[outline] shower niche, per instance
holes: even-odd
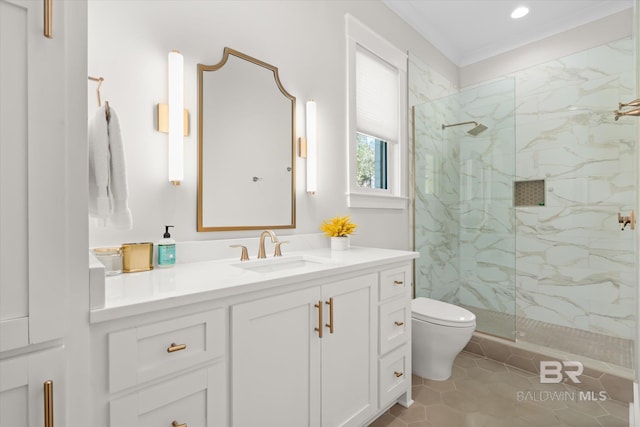
[[[515,181],[514,190],[514,206],[517,207],[545,206],[545,180],[527,180],[525,181]]]

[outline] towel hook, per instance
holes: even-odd
[[[100,91],[101,85],[104,80],[104,78],[102,77],[96,77],[88,76],[89,80],[95,81],[98,82],[97,88],[96,90],[98,106],[101,106],[101,98]]]

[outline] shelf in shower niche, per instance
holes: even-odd
[[[514,192],[514,206],[518,207],[523,206],[545,206],[545,180],[528,180],[526,181],[515,181]]]

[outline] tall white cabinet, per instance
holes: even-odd
[[[52,17],[54,38],[46,38],[43,33],[44,1],[0,0],[0,280],[0,425],[45,426],[44,408],[47,395],[44,383],[53,384],[46,389],[53,391],[53,419],[57,425],[65,425],[65,351],[64,342],[67,315],[65,181],[65,110],[60,104],[65,100],[65,58],[63,2],[56,2]]]

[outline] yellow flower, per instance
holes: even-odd
[[[350,222],[350,216],[336,216],[336,217],[326,220],[321,224],[320,228],[327,236],[332,237],[341,237],[349,235],[353,233],[357,226],[357,224]]]

